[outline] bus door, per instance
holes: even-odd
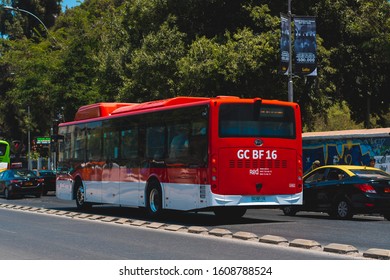
[[[200,194],[201,190],[200,186],[206,177],[205,170],[207,159],[207,149],[206,120],[195,121],[183,123],[175,123],[168,126],[168,143],[169,143],[167,159],[166,158],[168,184],[166,197],[169,197],[167,208],[186,210],[194,209],[202,206],[200,202],[201,195]]]
[[[105,158],[105,162],[102,167],[102,177],[101,181],[102,195],[102,203],[108,203],[119,204],[120,198],[120,176],[119,153],[119,131],[114,130],[112,125],[107,127],[109,128],[104,128],[103,135],[103,153]]]
[[[139,132],[136,126],[129,127],[120,129],[120,159],[121,157],[120,166],[120,204],[130,206],[139,206],[140,204],[139,200],[140,196],[140,167],[139,136]]]

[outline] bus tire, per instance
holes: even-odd
[[[245,207],[218,207],[213,210],[213,211],[215,215],[216,215],[218,219],[227,220],[236,220],[242,218],[245,214],[247,210]]]
[[[147,189],[146,190],[146,206],[147,214],[152,217],[157,217],[161,216],[163,212],[162,203],[162,192],[160,184],[156,181],[151,181],[148,185]]]
[[[290,206],[290,205],[288,206],[284,206],[282,209],[283,212],[285,216],[295,216],[298,211],[294,206]]]
[[[77,208],[81,210],[86,210],[91,209],[92,205],[91,203],[85,202],[85,190],[83,184],[80,182],[79,181],[76,185],[75,190],[76,188],[76,193],[75,195]]]

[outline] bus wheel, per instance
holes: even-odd
[[[297,213],[297,209],[295,207],[291,206],[284,206],[282,209],[282,210],[284,214],[284,215],[289,216],[293,216]]]
[[[158,182],[152,182],[148,185],[146,195],[146,206],[148,214],[153,217],[161,216],[162,212],[163,212],[162,205],[162,193],[160,185]]]
[[[86,210],[90,209],[92,205],[90,203],[86,202],[85,201],[85,191],[84,186],[80,183],[79,182],[76,186],[76,204],[78,209],[82,210]]]
[[[247,210],[245,207],[218,207],[213,210],[215,215],[217,216],[217,218],[225,220],[234,220],[242,218],[242,216],[244,216]]]

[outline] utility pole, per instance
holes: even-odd
[[[293,83],[292,58],[292,30],[291,26],[292,20],[291,5],[291,1],[293,0],[288,0],[288,19],[289,37],[290,35],[289,42],[289,57],[288,76],[288,100],[289,102],[293,102]]]
[[[30,110],[30,106],[28,106],[28,169],[30,170],[32,169],[31,154],[31,127]]]

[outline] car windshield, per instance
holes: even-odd
[[[13,176],[15,178],[19,178],[32,177],[36,177],[36,174],[34,172],[27,170],[17,170],[12,173],[14,173]]]
[[[52,171],[44,170],[40,170],[39,173],[39,175],[44,176],[55,176],[55,173]]]
[[[390,181],[390,174],[387,173],[381,170],[377,170],[361,169],[351,169],[353,170],[349,170],[354,173],[356,176],[364,178],[377,179],[389,179]]]

